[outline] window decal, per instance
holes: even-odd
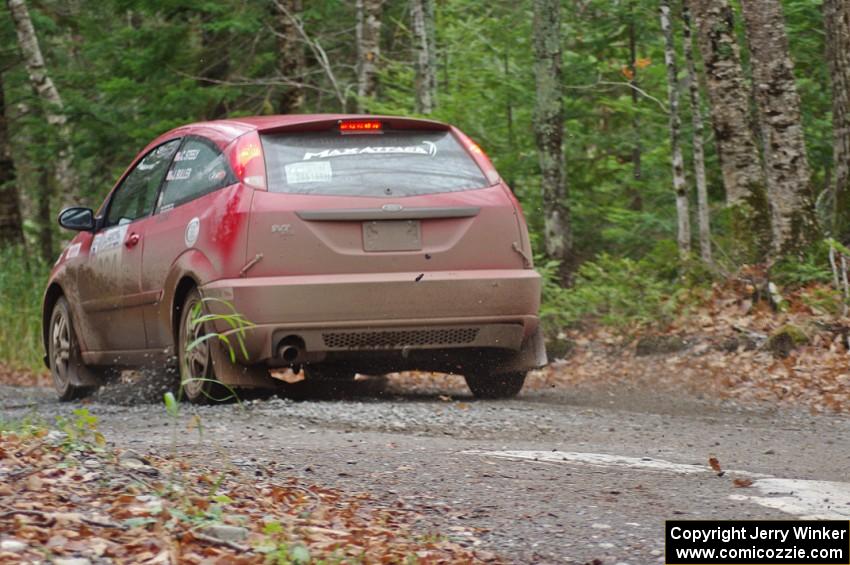
[[[429,141],[423,141],[422,145],[412,146],[394,146],[374,147],[368,146],[360,148],[355,147],[342,149],[328,149],[316,152],[305,152],[302,161],[307,161],[316,158],[323,158],[347,156],[366,154],[395,154],[436,156],[437,152],[436,144]]]
[[[285,165],[285,173],[288,184],[293,184],[317,182],[331,182],[333,177],[330,161],[319,161],[317,162],[298,162]]]
[[[200,153],[200,149],[191,149],[178,152],[175,156],[174,160],[175,162],[184,161],[193,161],[197,158]]]
[[[169,170],[169,171],[166,177],[166,181],[181,180],[185,180],[190,178],[192,170],[191,168],[187,168],[183,169]]]

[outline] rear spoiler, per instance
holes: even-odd
[[[449,125],[441,122],[425,119],[391,116],[357,115],[333,115],[319,118],[305,116],[303,120],[295,120],[288,124],[265,127],[259,127],[258,132],[262,134],[268,134],[288,132],[303,132],[337,130],[341,121],[358,120],[381,121],[386,129],[401,130],[418,130],[445,131],[450,129]]]

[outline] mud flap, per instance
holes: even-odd
[[[77,359],[74,362],[74,370],[69,372],[69,380],[74,386],[81,387],[97,387],[105,383],[99,376],[97,372],[83,364],[81,360]]]
[[[493,373],[521,372],[540,368],[546,365],[548,361],[542,328],[538,326],[534,333],[524,341],[521,349],[517,354],[493,367]]]
[[[277,383],[269,374],[267,368],[255,365],[251,366],[232,362],[226,346],[220,340],[210,340],[213,366],[217,380],[223,384],[233,387],[246,388],[276,388]]]

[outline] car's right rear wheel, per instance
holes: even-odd
[[[465,375],[467,385],[475,397],[485,399],[499,399],[515,397],[521,390],[524,384],[526,377],[526,372],[511,372],[498,374],[476,373]]]
[[[178,353],[181,385],[183,394],[191,402],[199,404],[209,403],[224,399],[230,396],[225,388],[216,378],[212,357],[213,338],[200,341],[207,333],[205,323],[197,323],[195,317],[201,302],[201,295],[197,289],[192,289],[187,295],[181,308],[181,316],[179,328]]]

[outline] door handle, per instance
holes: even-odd
[[[130,248],[135,247],[141,239],[140,235],[136,233],[131,233],[128,237],[125,243],[125,247]]]

